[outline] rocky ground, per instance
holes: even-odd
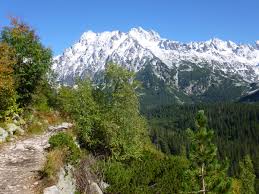
[[[16,141],[3,144],[0,148],[0,194],[28,194],[37,193],[38,186],[40,183],[39,171],[42,169],[45,159],[46,153],[44,149],[48,146],[48,139],[55,131],[63,129],[69,126],[67,124],[63,124],[56,127],[49,127],[50,131],[47,132],[41,135],[37,135],[30,137],[21,139]]]

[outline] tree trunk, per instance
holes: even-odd
[[[203,194],[206,194],[205,179],[204,174],[204,162],[202,165],[201,172],[202,184],[202,188]]]

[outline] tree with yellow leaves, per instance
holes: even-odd
[[[14,56],[16,61],[13,67],[14,72],[15,88],[17,95],[17,101],[21,108],[25,107],[32,102],[32,97],[35,93],[43,80],[45,80],[47,74],[50,69],[52,61],[52,53],[50,49],[43,46],[35,32],[30,26],[14,18],[11,18],[11,25],[3,28],[3,29],[0,35],[0,41],[5,43],[14,50],[15,54]]]
[[[15,63],[14,52],[6,43],[0,42],[0,115],[3,115],[5,111],[15,103],[15,90],[14,83],[13,70],[13,66]]]

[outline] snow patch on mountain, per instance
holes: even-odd
[[[237,44],[231,41],[225,41],[215,38],[207,41],[197,42],[183,43],[162,38],[158,33],[152,30],[147,30],[140,27],[132,28],[129,32],[113,31],[109,31],[98,33],[90,31],[83,33],[79,41],[66,50],[61,55],[54,57],[53,69],[58,75],[59,81],[65,81],[70,78],[77,77],[93,76],[98,72],[104,69],[106,63],[112,61],[137,72],[152,61],[155,66],[157,61],[161,61],[170,69],[177,69],[186,61],[195,64],[200,67],[210,68],[212,72],[219,70],[226,76],[239,75],[243,81],[251,83],[258,81],[259,71],[259,40],[255,45],[243,44]],[[178,85],[178,73],[175,77],[175,84]],[[156,72],[157,76],[164,79],[160,72]],[[193,67],[189,66],[185,71],[192,71]]]

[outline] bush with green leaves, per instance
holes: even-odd
[[[46,77],[45,77],[51,66],[52,60],[52,54],[50,49],[46,48],[41,44],[40,40],[33,29],[29,26],[24,23],[17,20],[13,18],[11,22],[11,26],[4,27],[1,33],[0,37],[0,41],[7,44],[10,48],[14,50],[14,55],[15,63],[13,66],[13,71],[15,83],[15,88],[18,96],[17,100],[20,105],[23,106],[30,104],[32,99],[32,96],[35,92],[37,88]]]
[[[111,64],[107,66],[104,77],[104,81],[96,87],[93,87],[91,82],[87,80],[78,83],[76,88],[60,88],[59,98],[63,111],[68,112],[75,121],[80,142],[83,146],[97,154],[109,156],[117,160],[125,161],[139,158],[142,156],[144,149],[152,149],[152,145],[148,135],[147,126],[144,118],[140,114],[138,97],[136,91],[138,84],[134,80],[134,73],[126,70],[116,65]]]
[[[39,111],[46,112],[51,112],[51,110],[56,109],[57,109],[57,90],[51,86],[48,82],[48,80],[46,80],[42,82],[42,83],[35,92],[32,96],[32,102],[31,106],[35,109]]]
[[[160,158],[156,156],[149,153],[146,153],[144,157],[140,160],[135,160],[129,164],[122,163],[117,161],[110,161],[104,164],[104,172],[105,180],[111,185],[108,188],[107,192],[114,193],[169,193],[181,193],[185,188],[188,183],[188,177],[186,177],[184,172],[188,169],[189,165],[188,160],[182,157],[172,157],[174,156]]]
[[[51,148],[54,149],[67,149],[67,152],[66,156],[67,162],[68,162],[73,164],[77,162],[80,157],[81,153],[79,148],[74,141],[72,136],[67,133],[63,132],[59,132],[59,133],[50,137],[49,142]]]
[[[91,150],[97,151],[99,147],[104,147],[106,142],[100,127],[97,127],[101,120],[99,110],[100,110],[93,96],[93,88],[89,80],[85,80],[78,83],[76,88],[62,87],[59,91],[58,97],[59,105],[61,111],[69,114],[76,124],[76,129],[79,141],[85,147]]]

